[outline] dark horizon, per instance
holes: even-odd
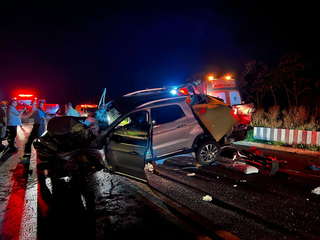
[[[78,104],[98,101],[105,86],[111,99],[136,90],[182,84],[196,72],[205,72],[219,75],[232,74],[235,78],[239,78],[247,62],[251,60],[263,61],[271,67],[275,67],[283,54],[292,52],[300,55],[312,64],[314,69],[319,65],[317,40],[315,36],[316,23],[315,4],[294,4],[283,6],[269,3],[265,5],[255,2],[242,3],[233,1],[227,3],[207,1],[187,2],[182,1],[149,3],[142,1],[129,2],[123,1],[103,3],[93,1],[76,3],[35,5],[26,4],[4,5],[0,10],[1,25],[0,50],[0,100],[9,100],[15,91],[34,91],[38,97],[47,99],[48,103],[61,103],[72,102]],[[314,75],[319,76],[317,72],[313,70]]]

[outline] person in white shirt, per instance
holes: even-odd
[[[26,107],[23,108],[20,112],[16,110],[17,104],[17,100],[14,98],[13,100],[12,98],[7,109],[7,128],[9,132],[8,137],[8,142],[10,147],[10,151],[16,151],[19,149],[14,145],[15,143],[15,139],[17,135],[17,126],[21,126],[21,121],[20,116],[26,111]]]
[[[67,104],[67,109],[66,116],[80,117],[79,116],[79,114],[76,110],[72,108],[72,103],[70,102],[68,103]]]

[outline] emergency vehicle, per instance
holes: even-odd
[[[208,80],[201,82],[201,86],[204,92],[208,95],[216,97],[224,100],[224,102],[232,106],[242,104],[242,101],[240,92],[240,88],[238,82],[230,76],[227,76],[223,78],[214,78],[213,76],[209,76]]]
[[[16,98],[18,104],[16,108],[19,112],[20,111],[25,107],[26,107],[26,111],[21,115],[21,118],[22,122],[28,122],[29,120],[29,116],[33,110],[33,108],[32,103],[35,102],[38,104],[39,101],[42,101],[44,104],[43,110],[44,110],[48,117],[52,117],[59,113],[59,109],[60,109],[58,104],[47,104],[45,99],[39,99],[32,94],[28,94],[22,93],[24,94],[18,94],[18,96]]]
[[[98,105],[94,104],[80,104],[82,105],[77,105],[75,108],[76,111],[78,112],[80,117],[86,117],[93,113],[94,112],[98,109]]]
[[[231,76],[227,76],[223,78],[215,78],[212,76],[204,80],[199,80],[179,86],[175,87],[170,87],[172,88],[171,92],[179,96],[186,95],[189,97],[185,100],[192,105],[200,101],[201,101],[201,95],[208,95],[213,97],[227,104],[232,108],[234,116],[239,117],[239,123],[233,127],[231,131],[227,134],[227,138],[232,138],[236,141],[240,141],[246,139],[248,135],[248,126],[251,122],[252,118],[252,114],[255,110],[253,103],[249,103],[245,104],[241,99],[240,88],[238,83],[236,79],[231,78]]]
[[[15,98],[18,104],[16,108],[19,111],[25,107],[27,108],[26,112],[25,113],[32,111],[33,106],[32,105],[32,104],[34,101],[38,103],[39,101],[43,101],[44,103],[44,110],[46,107],[46,100],[44,99],[39,99],[32,94],[19,94],[17,98],[16,96]]]
[[[231,106],[242,104],[242,102],[239,85],[236,79],[231,78],[231,76],[227,76],[222,78],[215,78],[211,76],[204,81],[200,80],[195,81],[192,83],[178,87],[178,95],[181,94],[183,95],[188,94],[199,94],[201,93],[218,98],[225,103]]]
[[[245,104],[242,100],[240,91],[240,87],[238,81],[230,76],[216,78],[210,75],[207,79],[203,80],[198,80],[191,83],[186,84],[176,87],[172,90],[176,91],[177,95],[189,95],[187,102],[196,101],[193,96],[201,94],[212,96],[225,103],[231,106],[234,111],[234,114],[240,118],[243,125],[247,125],[251,123],[251,118],[252,114],[255,110],[253,103],[249,103]]]

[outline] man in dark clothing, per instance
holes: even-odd
[[[42,135],[46,129],[47,122],[46,115],[42,108],[44,107],[44,103],[41,101],[38,106],[32,113],[29,117],[34,119],[34,122],[32,130],[30,134],[27,142],[25,146],[25,152],[23,157],[21,157],[22,160],[26,160],[30,159],[31,153],[31,147],[34,140]]]
[[[6,135],[7,118],[6,114],[7,102],[3,101],[0,104],[0,152],[4,150],[5,148],[5,147],[2,143],[2,142]]]

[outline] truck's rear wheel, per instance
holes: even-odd
[[[208,141],[206,142],[205,142],[198,148],[196,156],[196,159],[198,163],[204,166],[207,165],[209,165],[218,160],[221,152],[220,144],[215,141]]]

